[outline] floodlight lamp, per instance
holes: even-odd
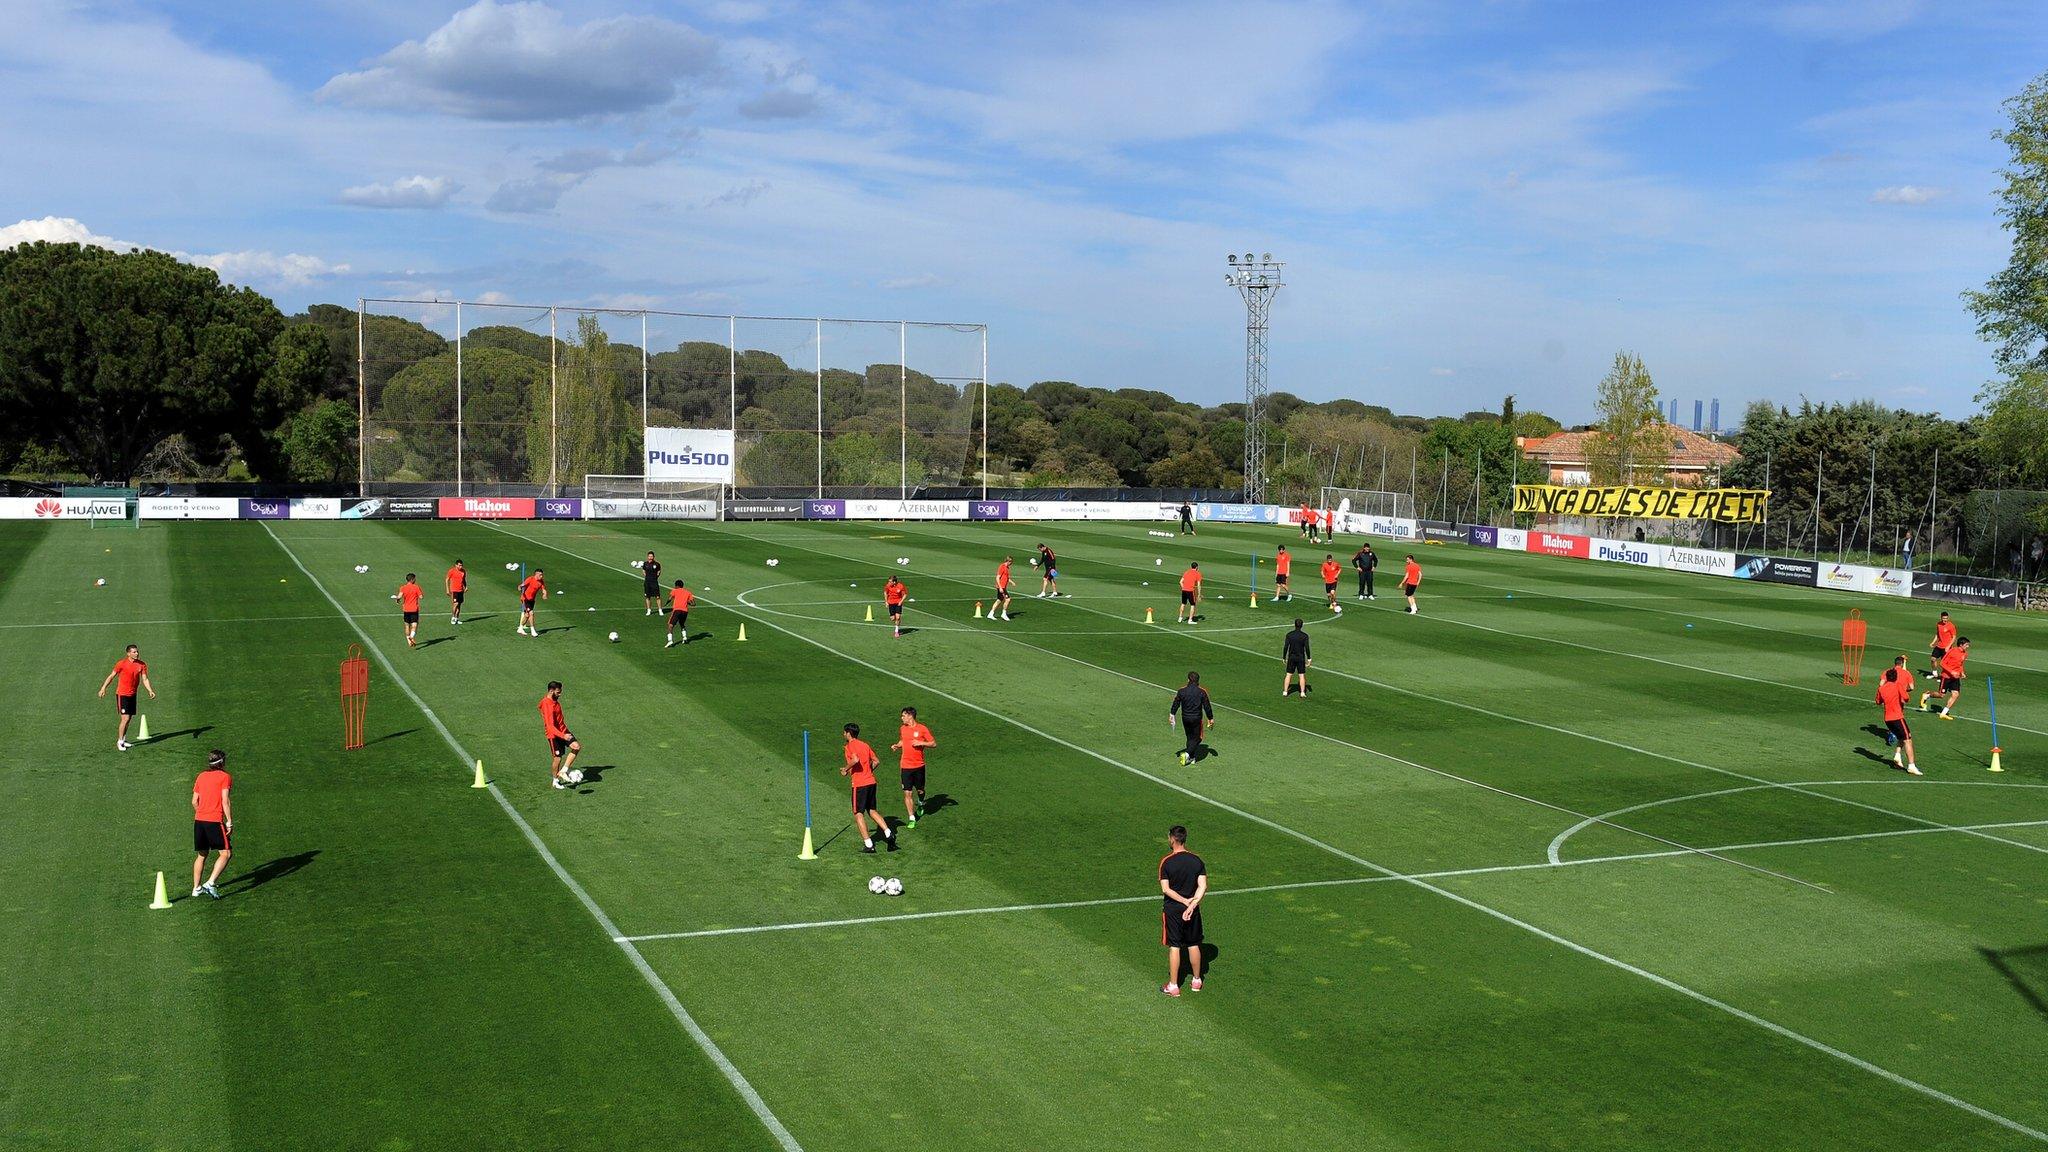
[[[1234,253],[1227,256],[1228,262],[1232,265],[1237,264],[1238,260],[1237,256]]]
[[[1272,258],[1271,253],[1263,253],[1260,259],[1264,262],[1271,262]]]

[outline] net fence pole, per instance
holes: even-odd
[[[735,433],[735,445],[737,445],[737,409],[736,405],[737,389],[737,315],[729,315],[728,356],[729,415],[727,427]]]
[[[367,395],[365,361],[365,326],[366,302],[359,297],[358,320],[358,343],[357,354],[359,417],[358,438],[358,496],[367,496]]]
[[[548,474],[548,491],[550,495],[560,495],[557,481],[558,451],[557,385],[558,377],[558,316],[556,307],[549,307],[550,327],[550,458]]]
[[[815,413],[814,439],[815,459],[814,493],[818,498],[822,498],[823,448],[823,394],[822,318],[815,318],[814,323],[814,355]]]
[[[981,359],[980,385],[982,406],[981,419],[982,430],[981,443],[981,490],[983,499],[987,500],[988,478],[988,414],[989,396],[987,330],[985,325],[980,331]]]
[[[907,498],[907,322],[899,321],[899,498]]]
[[[462,496],[464,491],[464,407],[463,374],[464,331],[462,321],[462,302],[456,301],[455,308],[456,347],[455,372],[456,404],[456,481],[457,497]]]
[[[642,455],[642,468],[645,473],[645,431],[649,421],[649,344],[647,312],[643,310],[639,315],[641,332],[641,371],[643,428]]]

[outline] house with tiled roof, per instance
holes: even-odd
[[[1661,460],[1638,463],[1634,483],[1660,483],[1684,487],[1713,487],[1719,484],[1722,471],[1742,457],[1731,444],[1667,423],[1658,426],[1657,442],[1670,446]],[[1543,437],[1520,437],[1516,439],[1524,458],[1538,467],[1542,482],[1559,485],[1581,485],[1590,484],[1590,450],[1593,441],[1603,434],[1598,430],[1566,431]]]

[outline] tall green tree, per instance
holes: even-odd
[[[253,291],[222,284],[215,273],[158,252],[115,253],[98,247],[38,242],[0,252],[0,406],[20,439],[54,447],[94,479],[129,481],[152,450],[173,436],[182,436],[200,464],[216,464],[237,447],[257,476],[280,476],[284,469],[276,438],[284,421],[317,393],[330,365],[326,341],[316,333],[287,333],[284,318],[270,301]]]
[[[1662,483],[1664,476],[1661,464],[1669,456],[1668,445],[1662,443],[1662,425],[1657,414],[1658,389],[1640,357],[1625,351],[1617,353],[1609,371],[1598,384],[1595,403],[1601,432],[1589,442],[1589,468],[1594,484]]]
[[[527,452],[533,481],[545,483],[552,477],[558,486],[581,485],[587,475],[636,473],[641,469],[636,459],[640,430],[637,400],[639,373],[638,349],[615,349],[596,314],[577,315],[575,337],[559,346],[553,381],[543,376],[530,388],[531,406],[527,430]],[[633,396],[629,401],[627,384],[630,379]]]
[[[1965,302],[1976,319],[1978,335],[1991,343],[2000,375],[1978,395],[1985,414],[1982,449],[1994,483],[2015,487],[2048,488],[2048,74],[2043,74],[2003,104],[2010,121],[1999,135],[2009,152],[2009,164],[2002,170],[1997,212],[2012,240],[2008,265],[1979,290],[1964,293]]]

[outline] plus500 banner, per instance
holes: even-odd
[[[712,484],[730,484],[734,482],[735,438],[732,430],[695,430],[649,427],[645,429],[645,474],[648,478]]]

